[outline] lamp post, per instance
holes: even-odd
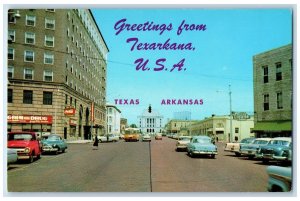
[[[229,85],[229,96],[230,110],[230,131],[229,142],[232,142],[233,141],[232,126],[232,106],[231,93],[232,95],[231,89],[231,85]]]

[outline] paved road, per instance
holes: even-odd
[[[47,155],[31,164],[17,164],[12,166],[7,175],[9,192],[152,192],[263,192],[267,192],[267,181],[266,166],[259,161],[251,160],[241,157],[237,158],[232,154],[223,152],[224,144],[218,143],[219,155],[214,159],[200,157],[196,158],[191,158],[184,152],[175,152],[175,140],[164,137],[162,141],[151,140],[153,142],[125,142],[121,141],[116,143],[101,143],[98,150],[92,150],[92,144],[70,144],[67,153],[56,155]]]

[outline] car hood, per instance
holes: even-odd
[[[56,144],[60,143],[58,142],[60,141],[42,141],[43,144],[51,145]]]
[[[30,143],[29,139],[28,141],[18,140],[14,140],[12,141],[8,141],[8,147],[11,148],[17,148],[28,147]]]
[[[180,140],[179,139],[178,144],[183,144],[185,145],[191,142],[188,141]]]
[[[216,146],[212,144],[206,143],[207,144],[194,143],[190,143],[190,146],[195,148],[197,150],[216,150]]]

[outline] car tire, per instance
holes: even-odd
[[[248,156],[248,159],[252,159],[250,160],[254,159],[254,156],[250,155],[252,156]]]
[[[32,163],[34,161],[33,154],[29,156],[28,163]]]
[[[268,164],[269,162],[269,160],[267,159],[262,159],[263,164]]]
[[[241,154],[237,152],[235,152],[235,154],[237,157],[241,156]]]
[[[213,159],[215,159],[215,154],[212,154],[211,157]]]
[[[40,159],[41,158],[41,154],[38,154],[37,157],[37,159]]]

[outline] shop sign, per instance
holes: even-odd
[[[10,123],[18,123],[35,124],[52,124],[53,117],[50,115],[8,115],[7,118],[7,122]]]
[[[69,122],[70,125],[75,126],[77,125],[77,121],[73,119],[70,119]]]
[[[67,116],[74,116],[76,111],[75,108],[65,108],[64,110],[64,114]]]

